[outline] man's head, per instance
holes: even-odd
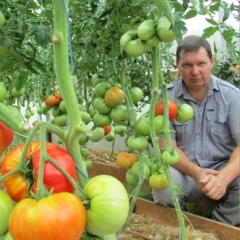
[[[208,41],[201,39],[201,37],[195,35],[192,35],[185,37],[180,45],[178,45],[176,52],[176,60],[179,61],[181,56],[180,55],[181,52],[197,52],[200,48],[204,47],[206,51],[209,58],[210,59],[212,59],[212,53],[210,43],[209,45]]]
[[[210,44],[206,40],[202,40],[201,37],[192,35],[183,39],[182,43],[177,47],[176,58],[176,62],[180,75],[181,75],[186,86],[189,91],[197,91],[206,92],[207,89],[210,82],[211,77],[211,73],[214,65],[214,59],[212,55]]]

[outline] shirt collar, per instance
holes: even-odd
[[[184,82],[181,76],[181,81],[178,83],[181,83],[177,85],[176,92],[176,97],[184,96],[182,97],[186,98],[189,98],[190,96],[185,86]],[[216,76],[212,75],[211,74],[211,79],[208,89],[208,94],[206,95],[211,95],[213,94],[213,90],[217,90],[217,91],[219,90],[219,86],[218,85]]]

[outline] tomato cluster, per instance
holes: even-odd
[[[120,41],[120,45],[130,56],[134,57],[138,57],[142,55],[148,51],[151,47],[155,47],[156,46],[161,42],[171,42],[175,39],[175,35],[172,30],[172,27],[170,22],[165,16],[161,16],[163,17],[158,18],[156,22],[152,19],[148,19],[144,21],[139,25],[137,29],[133,29],[128,31],[121,37]]]

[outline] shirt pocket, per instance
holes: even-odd
[[[208,132],[211,138],[217,143],[226,143],[231,141],[231,135],[229,129],[229,128],[227,125],[227,116],[228,112],[227,110],[219,109],[221,110],[207,111],[208,128]]]
[[[173,125],[175,132],[176,139],[178,146],[186,146],[191,140],[194,135],[194,134],[192,130],[193,128],[189,125],[191,125],[190,122],[186,123],[180,123],[176,121],[174,121]]]

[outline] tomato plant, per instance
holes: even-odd
[[[150,175],[149,180],[149,186],[154,189],[161,190],[162,190],[168,187],[168,182],[165,174],[163,172],[161,173],[154,173]]]
[[[0,237],[2,237],[8,230],[8,223],[10,216],[12,210],[14,206],[14,203],[10,196],[9,197],[8,193],[2,190],[0,190],[0,216],[1,214],[0,223]]]
[[[133,135],[128,138],[126,143],[129,148],[133,150],[142,150],[146,148],[147,148],[148,144],[147,138],[145,136],[137,135],[139,136],[135,135]]]
[[[170,100],[168,100],[169,117],[169,120],[172,121],[177,117],[178,109],[177,105],[174,101]],[[155,106],[155,113],[156,117],[158,115],[164,115],[164,101],[162,100],[158,102]]]
[[[24,199],[17,203],[12,211],[9,221],[9,230],[13,239],[24,240],[51,240],[55,239],[62,240],[79,240],[82,234],[86,224],[86,210],[81,200],[76,196],[70,193],[64,192],[54,194],[36,201],[35,199]]]
[[[162,153],[162,160],[166,163],[171,165],[176,163],[178,162],[180,157],[177,151],[173,150],[174,151],[170,151],[164,150]]]
[[[14,132],[9,128],[2,122],[0,122],[0,157],[4,151],[12,142],[14,138]]]
[[[185,123],[192,119],[194,114],[194,111],[191,105],[184,103],[178,108],[178,112],[177,115],[176,120],[181,123]]]
[[[123,102],[124,98],[124,93],[122,89],[118,87],[112,87],[107,91],[106,92],[104,96],[105,101],[108,106],[113,107]]]
[[[114,233],[119,230],[126,220],[128,215],[129,207],[129,202],[128,195],[125,188],[121,182],[117,179],[109,175],[99,175],[90,179],[87,183],[84,189],[84,193],[87,195],[90,200],[90,205],[87,211],[87,219],[86,228],[87,232],[100,236],[108,235],[109,234]]]
[[[116,160],[116,164],[120,167],[125,168],[129,168],[136,162],[138,158],[136,154],[133,153],[121,152],[117,155]]]
[[[43,183],[49,191],[53,188],[53,193],[66,192],[68,192],[73,193],[75,190],[74,186],[71,184],[64,174],[51,163],[49,161],[45,161]],[[55,144],[51,144],[45,147],[48,155],[52,158],[59,164],[60,164],[67,173],[75,180],[77,180],[76,170],[74,162],[70,154],[64,149]],[[32,163],[34,171],[34,184],[32,190],[35,194],[37,190],[37,183],[39,171],[40,158],[40,154],[41,150],[39,149],[32,154]]]

